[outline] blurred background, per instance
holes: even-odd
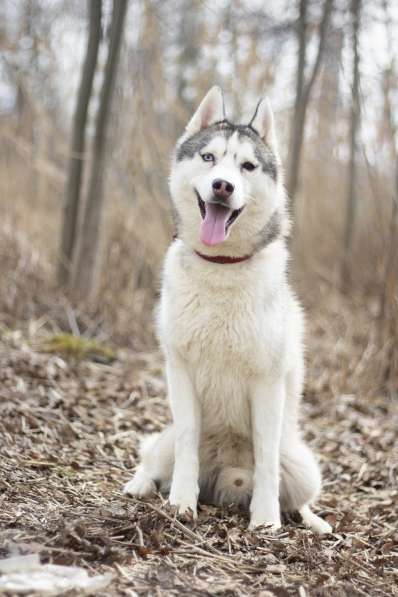
[[[343,391],[350,392],[350,372],[363,373],[366,389],[397,387],[398,292],[397,287],[398,257],[398,113],[398,4],[393,0],[237,0],[233,2],[198,0],[98,0],[2,0],[0,7],[0,325],[3,330],[20,329],[31,334],[36,330],[61,331],[93,337],[133,350],[152,350],[155,345],[152,313],[158,294],[162,259],[173,234],[167,183],[171,152],[190,115],[210,86],[218,83],[225,92],[228,118],[238,120],[254,108],[261,94],[268,94],[274,108],[294,224],[292,239],[292,278],[309,314],[312,347],[335,354],[334,366],[344,378]],[[312,375],[320,377],[321,365]]]

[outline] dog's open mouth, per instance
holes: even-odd
[[[204,202],[197,191],[196,192],[198,204],[202,218],[202,222],[200,230],[200,238],[203,243],[209,246],[217,245],[226,239],[230,225],[234,222],[242,211],[243,207],[237,210],[233,210],[227,206],[217,202]]]

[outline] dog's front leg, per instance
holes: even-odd
[[[281,526],[279,496],[280,470],[280,447],[285,394],[285,386],[283,378],[273,382],[259,377],[253,384],[251,390],[251,414],[254,455],[255,462],[254,467],[253,494],[250,506],[251,517],[250,522],[250,529],[260,525],[270,525],[273,531]]]
[[[175,461],[169,500],[170,504],[176,507],[180,514],[192,513],[195,519],[197,515],[197,503],[199,491],[198,481],[199,477],[199,454],[200,420],[201,415],[198,401],[194,391],[193,385],[185,365],[179,358],[172,358],[167,365],[167,375],[169,396],[174,423],[175,441]]]

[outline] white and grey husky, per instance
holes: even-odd
[[[124,492],[143,497],[157,490],[169,491],[169,501],[180,514],[190,513],[196,518],[198,497],[211,502],[250,504],[250,528],[267,524],[273,531],[281,525],[281,511],[299,511],[305,524],[318,532],[330,532],[330,525],[310,511],[309,504],[320,494],[321,478],[316,460],[300,436],[298,416],[304,375],[302,310],[288,283],[286,274],[287,252],[285,238],[289,229],[286,200],[271,108],[267,99],[260,101],[249,125],[233,124],[225,118],[222,91],[214,86],[203,100],[177,144],[170,177],[170,187],[178,228],[178,237],[169,248],[165,261],[161,300],[158,313],[158,332],[166,360],[168,391],[174,423],[162,432],[145,440],[141,449],[141,461],[132,480],[125,485]]]

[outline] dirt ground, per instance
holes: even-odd
[[[91,574],[112,571],[115,577],[103,595],[137,595],[310,596],[398,595],[397,463],[398,459],[398,400],[391,388],[386,361],[389,347],[379,344],[371,304],[335,301],[329,297],[325,307],[309,305],[308,356],[309,373],[303,408],[306,436],[319,455],[324,475],[324,490],[315,510],[333,525],[333,534],[319,537],[302,527],[299,521],[288,520],[279,533],[271,537],[264,531],[248,532],[248,514],[232,508],[201,507],[197,524],[175,520],[160,495],[146,502],[124,497],[120,490],[136,465],[136,449],[140,436],[162,429],[169,418],[160,356],[157,352],[141,354],[119,350],[116,361],[106,364],[43,351],[44,329],[38,321],[20,332],[3,329],[0,335],[0,554],[39,552],[43,561],[83,565]]]

